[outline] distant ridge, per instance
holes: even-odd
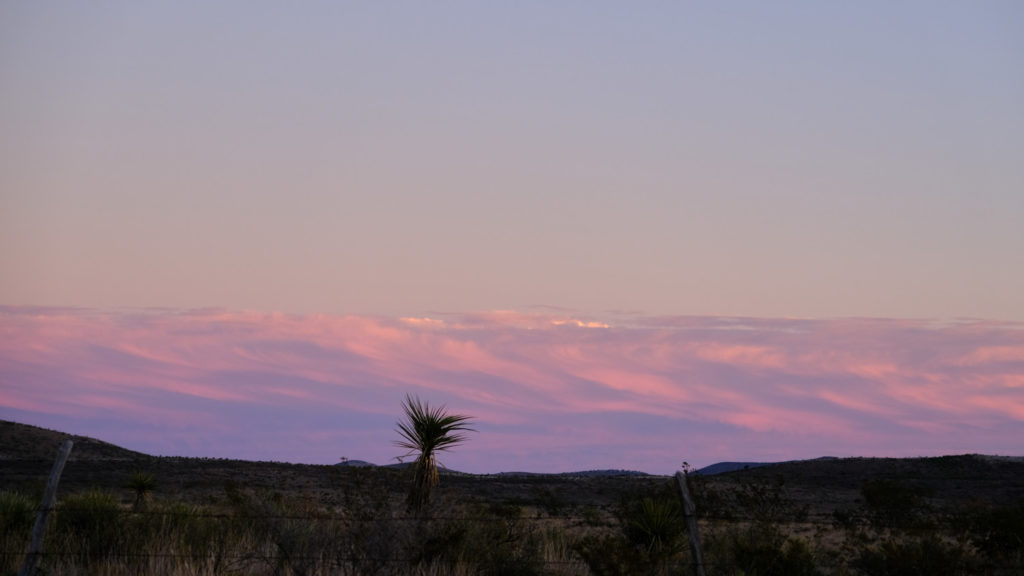
[[[585,477],[650,476],[648,473],[639,471],[614,469],[602,469],[600,470],[591,470],[555,473],[545,473],[518,471],[499,472],[492,474],[483,474],[490,476],[524,477],[531,476],[550,476]],[[350,460],[346,459],[335,465],[342,467],[370,467],[403,468],[410,466],[409,462],[390,464],[382,466],[362,460]],[[455,474],[464,475],[468,474],[440,466],[439,470],[440,474]]]
[[[554,473],[540,473],[516,471],[495,473],[494,476],[554,476],[577,477],[599,477],[636,476],[640,477],[651,476],[647,473],[638,471],[613,469],[603,469],[601,470],[591,470],[570,472]]]
[[[836,457],[825,456],[819,458],[803,460],[793,460],[777,462],[721,462],[710,465],[695,471],[696,474],[705,475],[712,475],[750,469],[779,464],[784,464],[800,462],[820,461],[829,460],[836,460]]]
[[[1002,494],[1012,498],[1024,492],[1024,456],[964,454],[926,457],[832,457],[774,462],[720,462],[698,469],[694,473],[709,476],[732,473],[755,476],[785,474],[794,483],[802,482],[812,486],[826,485],[856,491],[866,479],[882,476],[918,478],[918,483],[935,484],[956,475],[958,484],[949,490],[970,493],[972,489],[990,499]],[[75,442],[70,458],[71,462],[93,462],[103,465],[103,471],[129,469],[122,464],[108,467],[107,463],[121,462],[137,466],[155,466],[172,460],[176,469],[188,469],[187,465],[203,467],[232,466],[245,470],[285,466],[318,468],[323,466],[280,462],[257,462],[219,458],[155,456],[127,449],[96,439],[0,419],[0,481],[20,476],[14,470],[25,463],[46,462],[41,469],[47,472],[63,440],[70,439]],[[474,474],[441,468],[440,473],[453,477],[508,478],[563,480],[585,478],[656,478],[661,475],[622,469],[603,469],[556,473],[544,473],[519,471]],[[392,469],[406,467],[408,462],[379,466],[363,460],[345,460],[334,466]],[[973,480],[980,473],[984,487]],[[91,476],[87,482],[96,482]],[[993,476],[997,481],[987,482]]]
[[[376,467],[377,465],[366,461],[360,460],[353,460],[345,459],[335,465],[342,467]]]
[[[704,467],[695,471],[698,475],[712,475],[760,467],[772,464],[768,462],[720,462]]]
[[[0,460],[53,460],[62,442],[67,439],[75,441],[70,460],[135,460],[149,458],[153,456],[127,449],[96,439],[0,419]],[[597,469],[590,470],[550,473],[519,471],[504,471],[488,475],[511,477],[546,476],[581,477],[619,477],[623,476],[638,477],[651,476],[645,472],[621,469]],[[713,475],[777,464],[772,462],[719,462],[697,470],[696,474]],[[408,466],[409,462],[378,465],[364,460],[345,459],[335,465],[341,467],[369,467],[402,468]],[[439,471],[444,474],[465,474],[460,472],[442,467]]]

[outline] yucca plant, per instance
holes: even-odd
[[[136,470],[131,475],[126,483],[127,487],[135,493],[134,509],[138,511],[142,511],[146,509],[151,498],[152,493],[156,488],[156,482],[154,476],[150,473],[140,470]]]
[[[451,448],[467,440],[465,432],[474,431],[469,425],[473,418],[464,415],[448,414],[444,406],[432,409],[427,403],[412,395],[407,395],[402,407],[406,418],[397,424],[401,439],[396,441],[396,445],[410,451],[405,456],[417,455],[413,465],[413,482],[408,499],[409,510],[420,510],[429,502],[431,493],[439,481],[437,453]]]
[[[627,537],[636,545],[642,548],[651,556],[670,555],[682,549],[681,537],[684,531],[684,519],[679,501],[673,498],[665,498],[643,497],[628,509],[624,518]]]

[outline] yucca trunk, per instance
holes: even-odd
[[[413,465],[414,471],[414,476],[413,485],[408,498],[408,505],[410,509],[421,509],[429,503],[430,497],[433,490],[439,483],[439,475],[437,467],[436,459],[432,453],[428,454],[424,454],[417,458]]]

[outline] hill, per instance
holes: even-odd
[[[765,482],[775,478],[783,478],[791,497],[818,507],[825,504],[842,507],[852,506],[861,496],[860,491],[866,482],[876,480],[887,480],[911,486],[928,495],[929,501],[938,506],[983,502],[1006,504],[1024,499],[1024,458],[972,454],[932,457],[904,458],[828,458],[777,463],[714,476],[725,482]]]
[[[19,489],[33,486],[44,480],[61,443],[69,438],[76,442],[61,482],[62,493],[100,487],[122,490],[132,470],[147,470],[158,479],[161,494],[198,502],[223,496],[225,484],[295,495],[315,495],[328,505],[344,487],[366,481],[401,495],[408,481],[402,468],[349,461],[347,465],[313,465],[204,458],[156,457],[129,450],[99,440],[7,421],[0,421],[0,489]],[[726,493],[746,484],[774,482],[781,477],[788,498],[823,515],[856,505],[864,482],[882,478],[910,484],[928,492],[930,501],[939,506],[971,502],[1009,503],[1024,499],[1024,458],[967,454],[926,458],[832,458],[776,463],[723,463],[701,470],[704,484],[713,492]],[[669,478],[619,470],[603,470],[562,474],[514,473],[479,475],[445,471],[442,486],[454,496],[494,503],[512,503],[604,508],[618,504],[624,495],[667,483]]]
[[[719,462],[696,470],[697,474],[709,476],[713,475],[759,467],[774,464],[770,462]]]
[[[47,460],[52,462],[63,442],[69,438],[75,443],[69,460],[133,460],[149,456],[92,438],[4,420],[0,420],[0,461],[9,460]]]

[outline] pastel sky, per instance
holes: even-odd
[[[968,451],[1021,452],[1005,439],[1022,434],[1024,287],[1024,3],[1016,1],[800,2],[304,2],[55,2],[0,2],[0,415],[116,440],[145,451],[306,461],[393,457],[387,435],[405,391],[481,416],[479,437],[450,463],[472,470],[626,467],[671,471],[683,457],[693,462],[846,454],[911,454]],[[690,433],[706,438],[699,446],[682,446]]]
[[[65,309],[4,308],[0,338],[0,417],[96,436],[146,453],[334,463],[344,456],[388,464],[403,453],[393,445],[401,401],[407,392],[478,419],[470,441],[441,460],[450,467],[472,472],[535,471],[623,468],[670,474],[685,460],[699,466],[722,460],[774,460],[835,455],[906,456],[974,452],[1020,455],[1024,426],[1024,327],[1019,323],[968,321],[948,323],[870,319],[813,320],[617,315],[595,320],[552,310],[403,318],[245,313],[216,310],[111,312]]]

